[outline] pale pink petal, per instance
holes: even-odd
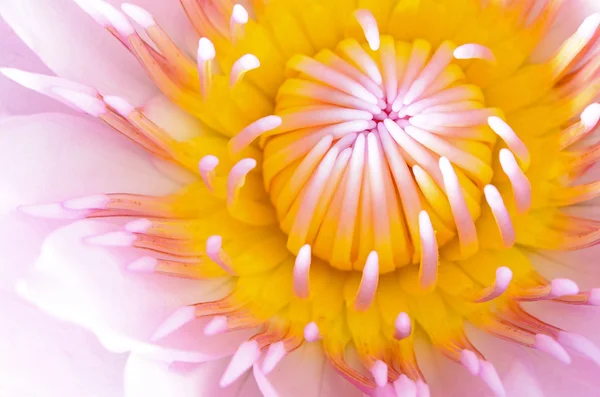
[[[228,364],[228,358],[201,364],[178,364],[170,365],[160,361],[153,360],[132,353],[128,359],[125,372],[125,397],[163,397],[167,396],[188,397],[263,397],[250,373],[227,388],[220,388],[218,381]]]
[[[75,113],[70,108],[57,101],[38,94],[16,83],[0,74],[0,116],[12,114],[28,114],[44,112],[52,112],[57,111],[71,113]],[[4,20],[0,19],[0,59],[0,66],[15,68],[46,74],[53,74],[34,53],[16,34],[6,23]]]
[[[99,25],[72,0],[20,0],[0,2],[0,14],[21,38],[42,60],[57,75],[96,87],[102,92],[124,95],[137,104],[149,98],[156,90],[137,61],[115,38]],[[157,0],[137,1],[137,3],[156,13],[158,23],[163,21],[171,28],[186,26],[187,22],[179,5]],[[108,2],[119,7],[121,1],[112,0]],[[180,28],[173,33],[181,39]]]
[[[575,33],[582,22],[589,16],[600,11],[600,3],[596,0],[574,0],[565,2],[560,12],[559,12],[556,20],[549,32],[540,43],[530,58],[533,63],[542,62],[548,60],[564,42],[568,38]]]
[[[157,171],[145,153],[120,135],[99,123],[78,117],[56,114],[46,114],[33,116],[18,116],[0,119],[0,221],[0,250],[3,256],[1,285],[13,285],[19,275],[23,274],[34,261],[43,237],[61,223],[27,217],[15,212],[18,205],[43,204],[103,192],[127,192],[160,195],[175,191],[180,186]]]
[[[349,397],[360,397],[362,393],[339,375],[325,359],[321,346],[317,342],[304,345],[284,358],[271,373],[265,376],[262,372],[260,365],[255,366],[260,387],[266,397],[336,397],[340,396]]]
[[[18,291],[25,298],[49,313],[65,320],[79,324],[93,331],[107,348],[116,352],[133,351],[166,361],[184,361],[199,362],[227,356],[233,352],[239,344],[251,335],[246,332],[236,332],[210,337],[203,336],[203,322],[196,320],[167,338],[151,343],[151,336],[168,317],[180,307],[194,303],[222,298],[229,292],[228,279],[201,281],[173,278],[160,275],[134,273],[125,269],[125,264],[141,254],[133,252],[95,247],[84,241],[88,237],[116,230],[119,226],[97,221],[85,220],[76,222],[55,231],[44,241],[40,255],[31,274],[18,284]]]
[[[70,397],[88,396],[101,397],[117,397],[122,395],[122,373],[125,363],[125,357],[108,351],[89,333],[77,326],[71,325],[51,317],[32,307],[11,292],[3,291],[0,295],[0,312],[3,318],[0,330],[0,395],[19,397],[53,397],[57,396]]]

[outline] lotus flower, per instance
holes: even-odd
[[[17,68],[9,56],[1,73],[38,94],[5,95],[4,108],[26,112],[56,109],[43,95],[69,108],[65,113],[6,116],[2,121],[3,254],[7,277],[20,297],[49,315],[91,331],[111,354],[104,353],[86,336],[57,339],[53,347],[83,357],[87,343],[102,363],[72,367],[80,386],[67,392],[59,385],[74,381],[57,361],[57,376],[37,396],[79,395],[264,397],[598,396],[600,351],[596,344],[600,296],[596,251],[600,236],[597,210],[599,145],[596,133],[600,117],[600,17],[598,1],[530,0],[226,0],[137,1],[133,4],[99,0],[2,0],[2,17],[53,72]],[[19,360],[7,395],[29,395],[39,375],[32,351],[14,339],[40,338],[50,343],[52,326],[36,325],[11,305],[8,356]],[[122,354],[127,353],[122,392],[118,375]],[[97,371],[116,380],[85,383]]]

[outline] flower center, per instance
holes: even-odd
[[[287,63],[291,76],[280,87],[276,100],[276,114],[280,119],[279,127],[263,135],[264,155],[263,163],[264,183],[276,210],[281,227],[288,236],[287,246],[296,255],[304,245],[310,245],[313,255],[342,270],[362,270],[373,250],[379,255],[379,273],[385,273],[420,261],[422,251],[434,251],[452,241],[458,234],[461,249],[467,254],[477,252],[477,237],[473,221],[479,217],[483,189],[492,179],[492,150],[496,137],[487,120],[499,115],[499,111],[485,107],[483,95],[479,87],[464,83],[464,73],[455,58],[457,47],[450,42],[443,42],[436,50],[424,39],[413,42],[396,41],[390,36],[381,36],[378,42],[362,45],[354,39],[343,40],[334,51],[324,50],[312,57],[297,55]],[[368,46],[378,45],[376,52]]]

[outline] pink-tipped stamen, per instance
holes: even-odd
[[[588,132],[593,129],[597,126],[600,121],[600,103],[593,103],[585,108],[580,117],[582,123],[585,127]]]
[[[513,277],[513,273],[512,270],[504,266],[502,266],[496,269],[496,275],[494,283],[490,286],[486,288],[480,293],[479,297],[475,299],[475,302],[481,303],[490,301],[502,295],[508,288]]]
[[[521,213],[527,212],[531,206],[532,200],[532,196],[531,185],[528,179],[523,172],[516,160],[512,152],[508,149],[501,149],[499,155],[500,163],[503,170],[509,179],[511,183],[517,211]]]
[[[64,102],[92,116],[97,117],[104,115],[107,111],[105,103],[96,96],[89,95],[87,92],[77,91],[61,87],[54,87],[50,89],[51,93],[60,98]]]
[[[244,185],[246,177],[249,172],[256,167],[257,164],[255,159],[250,158],[246,158],[241,160],[232,167],[228,176],[227,183],[227,202],[230,207],[234,205],[236,201],[239,190]]]
[[[447,158],[441,157],[439,161],[439,167],[441,171],[444,183],[445,190],[449,201],[459,237],[459,241],[461,249],[461,253],[465,256],[470,256],[476,252],[479,248],[477,233],[473,219],[468,210],[464,195],[457,176],[451,164]]]
[[[285,348],[284,342],[279,341],[270,345],[267,351],[264,359],[262,365],[262,372],[266,375],[273,371],[281,360],[287,355],[287,351]]]
[[[548,335],[542,334],[536,334],[535,337],[535,345],[534,345],[536,349],[547,353],[563,363],[567,364],[571,364],[571,358],[565,349],[553,338]]]
[[[428,290],[434,288],[437,280],[437,269],[439,258],[438,247],[434,229],[429,216],[426,211],[421,211],[419,215],[419,226],[421,246],[421,256],[419,274],[420,287],[425,290]]]
[[[152,222],[150,220],[146,219],[137,219],[126,223],[124,227],[125,231],[132,233],[143,233],[147,232],[150,227],[152,226]]]
[[[373,365],[370,370],[371,373],[378,387],[385,387],[388,383],[388,367],[386,363],[378,359]]]
[[[282,117],[271,115],[262,118],[252,123],[246,127],[230,140],[228,145],[231,153],[236,154],[240,152],[249,145],[256,139],[265,133],[273,130],[282,125]]]
[[[121,6],[121,10],[129,17],[137,23],[146,29],[156,25],[156,23],[152,15],[146,10],[136,5],[128,3],[123,3]]]
[[[320,333],[320,331],[316,323],[314,322],[310,322],[312,323],[307,324],[304,329],[304,337],[307,342],[314,342],[320,340],[322,337]]]
[[[215,170],[219,163],[219,159],[215,156],[211,155],[205,155],[200,161],[198,166],[200,175],[204,183],[210,191],[213,191],[215,182]]]
[[[364,311],[370,309],[375,297],[379,280],[379,260],[377,252],[373,251],[369,255],[367,259],[363,270],[362,277],[355,300],[354,306],[357,311]]]
[[[137,239],[136,235],[128,232],[122,231],[116,231],[94,236],[87,237],[83,240],[87,243],[93,245],[109,247],[131,247]]]
[[[472,43],[468,43],[460,46],[455,49],[453,54],[454,58],[459,60],[480,59],[492,63],[496,63],[496,58],[492,50],[485,46],[478,44]]]
[[[395,327],[394,338],[398,340],[404,339],[410,336],[412,332],[412,325],[411,320],[408,314],[404,312],[400,312],[395,321]]]
[[[307,244],[300,249],[296,258],[293,273],[293,286],[294,292],[299,299],[308,299],[310,295],[310,287],[309,283],[311,259],[311,246]]]
[[[478,376],[480,372],[480,361],[476,354],[472,351],[468,349],[463,349],[461,352],[460,363],[474,376]]]
[[[261,352],[259,345],[256,341],[247,341],[240,345],[234,354],[219,383],[222,388],[224,388],[232,384],[251,368],[260,358]]]
[[[158,261],[156,258],[149,256],[145,256],[140,258],[139,258],[132,262],[127,265],[127,268],[129,271],[141,273],[154,273],[156,270],[158,265]]]
[[[247,10],[240,4],[235,4],[233,8],[232,13],[230,19],[230,32],[231,38],[234,42],[238,40],[243,37],[244,33],[244,26],[248,23],[249,19],[249,15]]]
[[[222,237],[218,235],[214,235],[209,237],[206,242],[206,252],[208,256],[212,261],[218,265],[229,274],[235,274],[234,270],[231,264],[231,260],[222,248]]]
[[[212,64],[216,54],[215,48],[212,42],[206,37],[199,38],[197,54],[197,61],[200,87],[203,97],[206,97],[210,91],[212,82]]]
[[[586,357],[594,362],[595,364],[600,366],[600,348],[594,343],[585,337],[577,334],[561,331],[558,334],[557,339],[560,344]]]
[[[230,87],[235,87],[236,83],[240,81],[247,72],[256,69],[260,66],[260,62],[256,56],[252,54],[247,54],[242,56],[233,64],[230,75]]]
[[[482,380],[490,389],[496,397],[506,397],[506,392],[501,380],[494,366],[489,362],[484,360],[480,360],[480,367],[479,376]]]
[[[408,397],[417,397],[417,387],[415,382],[406,376],[407,375],[402,374],[397,380],[393,382],[394,390],[397,396]]]
[[[487,185],[484,189],[484,193],[486,200],[492,211],[494,218],[499,229],[503,246],[509,248],[513,246],[516,240],[516,235],[511,218],[500,193],[496,187],[492,185]]]
[[[91,16],[99,23],[105,27],[112,27],[120,34],[125,37],[135,34],[135,30],[129,22],[124,14],[111,5],[102,0],[96,0],[93,2],[87,2],[79,0],[77,2],[83,10],[87,12]]]
[[[162,339],[196,319],[196,310],[194,306],[184,306],[177,310],[162,323],[153,334],[151,337],[151,341],[156,341]]]
[[[496,116],[488,117],[488,124],[492,129],[506,144],[510,150],[519,160],[523,169],[526,171],[529,167],[530,163],[530,154],[524,142],[520,139],[512,128],[502,119]]]
[[[104,96],[103,99],[106,104],[110,106],[114,109],[122,116],[126,118],[132,113],[135,112],[135,107],[129,103],[126,99],[116,96]]]
[[[74,210],[105,209],[111,198],[103,194],[99,194],[97,195],[93,195],[87,196],[66,200],[62,202],[62,205],[65,209]]]
[[[425,381],[418,379],[415,383],[417,391],[417,397],[430,397],[431,393],[428,384],[424,382]]]
[[[216,316],[205,326],[203,331],[206,336],[213,336],[222,334],[228,331],[228,321],[226,316]]]
[[[550,285],[551,287],[550,298],[560,298],[558,297],[577,295],[580,291],[579,287],[573,280],[562,278],[556,278],[551,281]]]
[[[359,9],[354,12],[355,17],[363,30],[366,39],[368,43],[371,50],[375,51],[379,50],[380,44],[380,36],[377,22],[374,16],[369,10],[365,9]]]
[[[407,106],[415,102],[421,97],[434,81],[446,68],[452,60],[452,53],[454,46],[451,42],[446,41],[439,47],[425,67],[414,81],[405,95],[403,101],[403,105]]]

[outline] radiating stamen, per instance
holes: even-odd
[[[549,354],[565,364],[571,364],[571,359],[569,355],[563,347],[553,338],[547,335],[543,334],[535,334],[535,348],[539,350]]]
[[[416,383],[404,374],[402,374],[393,384],[395,392],[396,392],[397,396],[408,397],[417,397],[417,390]]]
[[[501,380],[494,366],[489,362],[481,359],[480,364],[480,368],[479,375],[483,382],[484,381],[496,397],[506,397],[506,392],[503,385]]]
[[[372,375],[378,387],[384,387],[388,382],[388,367],[386,363],[378,359],[373,365],[370,370]]]
[[[216,55],[216,51],[214,45],[209,39],[202,37],[199,41],[197,53],[197,60],[201,94],[206,98],[211,90],[213,67],[212,63]]]
[[[251,70],[256,69],[260,66],[260,62],[256,56],[252,54],[247,54],[240,57],[233,65],[231,70],[230,79],[230,87],[234,87],[236,83],[240,81],[247,72]]]
[[[176,331],[192,321],[196,318],[196,310],[194,306],[184,306],[177,310],[162,323],[156,330],[153,334],[151,338],[152,341],[156,341],[162,339]]]
[[[306,244],[299,251],[296,258],[293,273],[293,288],[297,297],[301,299],[308,299],[310,295],[309,283],[311,259],[311,249],[310,245]]]
[[[252,143],[258,137],[265,133],[273,130],[279,127],[282,123],[282,117],[271,115],[262,118],[252,123],[246,127],[244,129],[231,139],[228,145],[229,149],[232,154],[237,154]]]
[[[395,327],[394,338],[398,340],[404,339],[410,336],[412,332],[412,324],[410,318],[407,313],[401,311],[398,315],[395,321]]]
[[[261,353],[259,345],[256,341],[248,341],[241,344],[236,351],[233,356],[219,383],[222,388],[229,386],[237,380],[259,360]]]
[[[99,235],[91,236],[85,238],[84,241],[89,244],[100,246],[113,247],[131,247],[137,239],[136,235],[128,232],[120,231],[111,232]]]
[[[506,149],[501,149],[499,155],[500,163],[503,170],[509,179],[511,183],[517,211],[521,213],[527,212],[531,206],[532,195],[531,188],[531,184],[519,166],[514,156],[510,150]]]
[[[477,294],[477,295],[473,300],[480,303],[490,301],[502,295],[508,288],[513,277],[513,272],[507,267],[503,266],[496,269],[496,277],[494,282],[491,286],[487,287]]]
[[[403,100],[403,105],[409,105],[413,103],[421,97],[427,89],[434,81],[446,68],[452,60],[452,52],[455,46],[450,42],[447,41],[442,43],[425,67],[411,85]]]
[[[198,166],[200,175],[203,181],[209,190],[213,192],[215,180],[215,169],[219,163],[219,159],[212,155],[208,155],[203,157],[200,161]]]
[[[564,278],[554,278],[550,284],[551,288],[550,295],[551,298],[556,298],[564,296],[577,295],[580,290],[577,284],[572,280]]]
[[[500,193],[496,187],[492,185],[487,185],[484,189],[484,193],[487,201],[492,211],[495,220],[500,231],[502,243],[504,247],[509,248],[513,246],[516,240],[516,236],[513,224],[507,209]]]
[[[273,371],[279,362],[285,357],[287,353],[284,342],[278,340],[278,342],[271,344],[268,349],[264,360],[262,364],[262,369],[264,374],[266,375]]]
[[[229,206],[233,206],[235,203],[240,190],[243,186],[247,175],[251,170],[255,168],[257,164],[255,159],[247,158],[241,160],[232,167],[228,176],[227,183],[227,202]]]
[[[218,265],[229,274],[236,274],[232,266],[231,261],[229,257],[222,248],[222,237],[218,235],[214,235],[209,237],[206,242],[206,252],[209,258]]]
[[[51,87],[51,92],[72,106],[94,117],[99,117],[107,112],[107,108],[103,101],[95,96],[91,96],[86,92],[82,92],[60,87]]]
[[[374,16],[369,10],[365,9],[360,9],[353,12],[364,33],[370,48],[374,51],[378,50],[380,46],[380,36],[377,22]]]
[[[445,190],[448,197],[459,237],[460,246],[462,255],[469,256],[477,252],[479,246],[476,228],[472,217],[468,210],[463,192],[456,174],[450,162],[445,157],[441,157],[439,161],[439,165],[443,178]]]
[[[416,381],[417,396],[420,397],[430,397],[430,390],[429,386],[422,380],[420,379]]]
[[[476,354],[472,351],[468,349],[463,349],[461,352],[460,363],[474,376],[479,375],[480,369],[480,361]]]
[[[419,224],[421,248],[421,256],[419,274],[420,285],[422,289],[429,290],[435,287],[437,277],[438,253],[438,247],[434,229],[431,223],[429,216],[426,211],[421,211],[419,215]]]
[[[369,255],[367,259],[363,270],[362,277],[355,300],[354,306],[357,311],[364,311],[369,309],[373,302],[375,297],[379,280],[379,260],[377,252],[373,251]]]
[[[521,163],[522,168],[526,171],[529,167],[530,161],[530,155],[527,147],[510,126],[505,121],[498,117],[494,116],[488,118],[488,124],[497,135],[506,143],[508,147],[515,155]]]
[[[80,0],[75,0],[77,4],[100,24],[107,28],[114,27],[122,36],[126,37],[135,33],[135,30],[124,15],[111,5],[102,0],[96,0],[92,2]]]
[[[207,336],[213,336],[217,335],[222,334],[228,331],[228,321],[226,316],[215,316],[205,327],[203,332]]]
[[[462,60],[475,59],[479,59],[484,60],[490,63],[496,63],[496,58],[494,54],[491,49],[485,46],[478,44],[471,43],[462,45],[455,49],[453,54],[456,59]]]
[[[73,210],[96,209],[104,209],[109,202],[110,198],[103,194],[96,194],[98,195],[93,195],[81,197],[73,199],[65,200],[62,204],[64,208]]]
[[[598,365],[600,366],[600,348],[594,343],[588,339],[581,335],[576,334],[562,331],[560,331],[557,337],[558,342],[562,345],[588,358]]]
[[[232,41],[235,42],[244,36],[244,25],[249,21],[249,15],[247,11],[243,6],[239,4],[235,4],[233,8],[230,20],[230,33]]]
[[[310,322],[312,323],[307,324],[304,329],[304,337],[307,342],[314,342],[320,340],[321,338],[320,330],[315,322]]]

